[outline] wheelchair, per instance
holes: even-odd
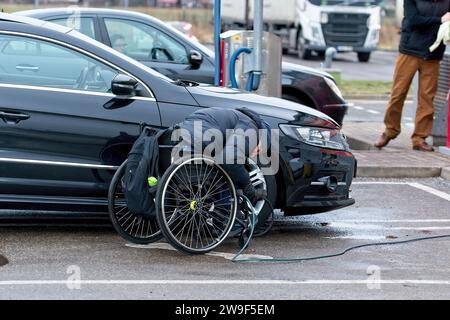
[[[120,167],[114,176],[110,186],[108,198],[109,215],[113,226],[118,233],[127,241],[138,244],[149,244],[164,239],[179,251],[189,254],[205,254],[215,249],[228,238],[238,236],[242,248],[246,244],[253,224],[256,219],[257,211],[236,187],[224,168],[212,159],[201,155],[186,157],[173,161],[172,152],[174,145],[166,142],[170,139],[171,131],[167,131],[162,137],[160,143],[160,172],[164,172],[163,176],[158,178],[158,189],[154,200],[156,205],[156,217],[135,216],[127,208],[125,197],[122,191],[122,181],[126,168],[126,160]]]

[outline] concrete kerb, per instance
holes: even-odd
[[[368,166],[362,166],[358,168],[357,177],[384,178],[425,178],[440,177],[442,173],[442,168],[436,167],[390,167]],[[450,170],[448,174],[450,180]]]
[[[450,167],[445,167],[447,168],[442,168],[441,173],[441,177],[445,179],[450,180]]]

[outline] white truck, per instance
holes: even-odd
[[[380,22],[380,0],[264,0],[264,22],[266,30],[277,34],[283,39],[283,52],[295,51],[303,59],[310,59],[314,52],[322,56],[328,47],[333,47],[339,52],[345,52],[352,51],[357,53],[359,61],[368,63],[372,51],[376,49],[379,40]],[[253,0],[222,0],[222,20],[225,29],[241,29],[252,23],[253,17]]]

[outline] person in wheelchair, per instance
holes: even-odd
[[[192,150],[199,150],[201,147],[202,153],[212,142],[202,138],[208,136],[207,132],[216,132],[221,134],[223,138],[213,141],[217,143],[223,144],[215,147],[215,151],[219,150],[219,154],[215,154],[215,159],[220,159],[224,169],[230,177],[238,190],[242,190],[243,194],[254,204],[268,196],[266,190],[262,189],[256,189],[252,184],[249,173],[245,166],[247,158],[254,158],[270,148],[271,134],[271,130],[270,125],[266,122],[256,113],[247,108],[237,109],[215,108],[206,108],[197,111],[188,116],[184,121],[178,124],[175,128],[180,130],[183,143]],[[260,136],[261,132],[266,135],[265,139]],[[200,142],[198,137],[202,137]],[[254,139],[250,138],[253,134]]]

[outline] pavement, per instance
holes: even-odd
[[[446,238],[389,246],[364,247],[334,258],[296,263],[274,263],[234,264],[230,260],[238,250],[236,239],[230,239],[211,254],[203,256],[190,256],[179,253],[163,242],[148,246],[129,245],[109,227],[88,227],[82,222],[71,227],[58,228],[47,225],[27,227],[20,220],[16,226],[0,224],[0,254],[8,263],[0,267],[0,299],[173,299],[190,300],[207,299],[284,300],[319,299],[450,299],[449,254],[450,239]],[[356,205],[336,211],[315,216],[287,217],[277,214],[274,230],[265,237],[254,239],[246,258],[264,257],[277,258],[308,257],[340,252],[346,248],[363,244],[409,240],[421,237],[441,236],[450,233],[450,182],[439,178],[429,179],[357,179],[352,187]]]
[[[387,103],[386,100],[373,101],[361,100],[351,100],[348,114],[345,119],[343,131],[348,137],[350,146],[351,146],[358,161],[358,176],[363,177],[377,177],[398,178],[405,177],[414,178],[437,177],[449,178],[450,162],[450,157],[439,152],[427,153],[412,150],[411,136],[414,128],[414,107],[412,101],[408,101],[405,105],[402,120],[402,131],[398,138],[392,141],[387,147],[382,150],[376,149],[373,145],[374,142],[384,130],[383,118]]]

